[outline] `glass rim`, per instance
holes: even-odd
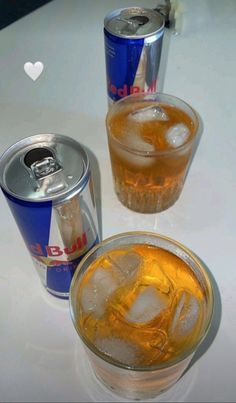
[[[126,96],[113,103],[108,110],[106,117],[106,125],[107,129],[108,137],[112,139],[112,141],[120,147],[133,154],[143,156],[147,158],[149,157],[153,157],[161,155],[162,156],[178,153],[178,152],[183,150],[193,143],[197,137],[199,132],[200,122],[199,116],[196,110],[192,106],[182,99],[173,95],[162,92],[143,92],[139,93],[134,93]],[[131,147],[124,144],[114,137],[115,136],[110,135],[110,131],[108,129],[108,121],[115,109],[117,107],[124,102],[128,101],[130,99],[141,98],[145,101],[144,97],[149,97],[154,98],[155,101],[155,97],[164,97],[170,100],[175,100],[181,103],[190,110],[194,117],[195,131],[194,137],[180,146],[175,148],[166,150],[142,151]],[[168,104],[172,105],[171,102]],[[160,100],[156,102],[161,102]]]
[[[74,327],[82,341],[93,354],[109,364],[122,369],[137,372],[147,372],[160,370],[172,367],[182,362],[189,357],[195,352],[207,335],[211,325],[214,312],[215,300],[214,291],[209,276],[198,257],[189,249],[181,243],[170,237],[157,233],[146,231],[130,231],[116,234],[105,239],[94,246],[83,258],[78,265],[72,279],[69,292],[69,306],[70,314]],[[92,255],[101,247],[110,243],[118,239],[124,238],[128,236],[134,236],[148,236],[158,238],[168,242],[176,246],[183,251],[193,260],[204,279],[205,285],[209,295],[209,301],[205,301],[209,304],[210,303],[208,316],[206,325],[204,328],[203,334],[191,348],[186,350],[181,356],[168,362],[160,363],[155,365],[145,366],[131,366],[117,361],[102,352],[82,334],[76,322],[73,308],[72,295],[73,289],[80,274],[79,274],[86,260]]]

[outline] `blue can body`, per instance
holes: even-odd
[[[104,30],[105,52],[108,100],[112,102],[117,101],[123,97],[133,93],[144,92],[156,92],[158,88],[158,75],[161,57],[162,41],[163,40],[164,26],[163,26],[156,32],[154,34],[143,37],[123,37],[112,32],[106,29],[106,23]],[[105,21],[109,21],[109,17],[107,17]]]
[[[66,136],[54,135],[36,135],[18,142],[5,152],[0,161],[0,179],[1,187],[41,280],[46,289],[52,294],[61,298],[68,298],[71,280],[78,264],[84,256],[99,240],[97,216],[91,175],[87,155],[79,144]],[[37,171],[33,169],[32,158],[36,158]],[[51,169],[57,167],[55,172],[44,173],[47,167]],[[56,160],[51,159],[47,160],[49,151]],[[50,166],[46,165],[52,161],[54,163]],[[42,160],[38,161],[39,154]],[[31,165],[27,167],[28,160]],[[58,161],[57,166],[54,161]]]
[[[32,203],[19,200],[4,192],[10,208],[19,229],[32,258],[37,271],[42,282],[49,292],[61,298],[68,298],[71,281],[76,268],[80,261],[85,255],[99,240],[98,234],[96,228],[93,223],[87,221],[87,227],[84,221],[85,230],[77,236],[72,244],[67,247],[61,242],[51,244],[52,235],[58,232],[58,226],[52,218],[54,209],[53,202]],[[78,218],[83,220],[83,214]]]

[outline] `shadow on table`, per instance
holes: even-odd
[[[203,121],[201,117],[198,112],[195,111],[197,115],[199,122],[199,124],[197,136],[193,145],[192,154],[189,165],[187,169],[187,170],[184,181],[185,182],[188,175],[188,173],[190,169],[196,153],[200,142],[201,140],[204,129],[204,126]]]
[[[165,28],[162,45],[161,57],[160,62],[158,76],[158,82],[157,86],[159,92],[164,92],[164,85],[166,73],[168,59],[169,53],[170,42],[173,37],[171,30],[169,28]]]
[[[88,156],[90,163],[90,168],[91,168],[93,184],[94,192],[95,199],[97,211],[98,221],[98,226],[99,238],[102,239],[102,216],[101,195],[101,178],[100,169],[97,157],[95,155],[89,148],[83,145],[83,147],[85,150]]]
[[[204,124],[202,119],[200,115],[197,111],[195,111],[199,120],[199,124],[197,137],[194,144],[193,148],[192,159],[192,161],[195,155],[200,142],[204,131]]]
[[[207,335],[196,351],[192,359],[187,368],[184,372],[182,376],[202,357],[209,348],[213,342],[218,332],[220,325],[222,313],[222,306],[220,292],[217,283],[209,269],[203,261],[197,256],[196,256],[200,261],[205,270],[208,275],[213,288],[214,304],[213,315],[211,323]]]
[[[159,68],[158,81],[158,91],[160,92],[164,92],[165,94],[164,86],[167,67],[169,55],[170,41],[175,40],[175,36],[173,35],[173,31],[169,28],[165,28],[165,31],[163,39],[161,57]],[[188,173],[188,172],[191,167],[192,161],[193,161],[199,145],[204,130],[204,126],[203,121],[201,117],[197,111],[195,110],[196,113],[199,121],[199,124],[197,136],[193,146],[192,154],[190,162],[186,173],[185,180],[186,180]],[[177,93],[176,96],[178,97]],[[193,108],[194,110],[194,105]]]

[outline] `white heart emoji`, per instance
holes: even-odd
[[[26,62],[24,65],[24,70],[27,75],[34,81],[37,80],[43,71],[44,67],[43,63],[39,61],[35,62],[37,63]]]

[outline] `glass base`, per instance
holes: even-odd
[[[142,191],[136,189],[132,187],[129,187],[123,184],[119,181],[115,179],[115,191],[120,202],[128,208],[134,211],[142,213],[154,213],[161,212],[171,207],[178,199],[181,193],[183,186],[183,181],[177,181],[170,187],[149,190],[145,189]]]
[[[118,388],[115,387],[108,384],[94,371],[93,371],[96,378],[105,388],[109,390],[117,396],[125,399],[129,399],[135,401],[139,401],[144,400],[144,401],[153,399],[170,389],[177,381],[177,380],[170,384],[157,391],[136,391],[131,389],[129,390],[125,390]]]

